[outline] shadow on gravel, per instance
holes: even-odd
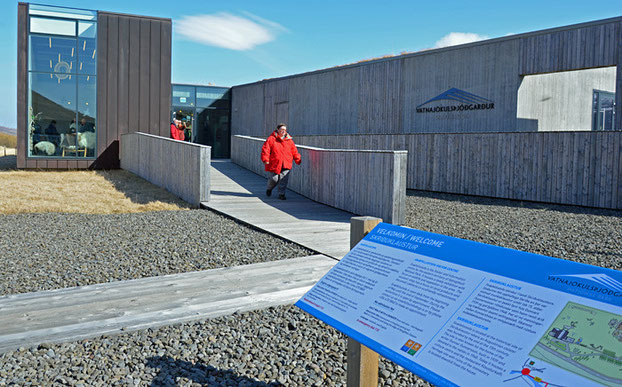
[[[240,375],[232,370],[221,370],[212,366],[208,366],[198,363],[195,364],[187,361],[173,359],[169,356],[159,356],[147,358],[146,366],[159,370],[156,376],[151,383],[151,387],[170,386],[177,386],[175,379],[178,377],[184,377],[198,384],[213,386],[217,385],[228,386],[251,386],[262,387],[283,386],[277,382],[266,383]]]
[[[472,204],[498,206],[544,210],[577,214],[597,215],[602,216],[622,217],[622,210],[614,210],[570,205],[554,204],[528,201],[505,199],[477,196],[415,190],[407,189],[407,197],[420,197]]]

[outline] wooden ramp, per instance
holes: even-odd
[[[246,311],[293,303],[315,284],[337,261],[321,254],[306,257],[203,271],[39,292],[4,296],[0,298],[0,353],[22,347],[34,346],[44,342],[60,342],[84,339],[109,334],[231,314],[237,311]]]
[[[353,214],[315,202],[291,191],[287,192],[287,201],[278,200],[276,188],[271,197],[266,197],[266,179],[229,161],[213,160],[211,172],[211,194],[209,202],[201,202],[203,206],[308,248],[316,252],[339,259],[348,253],[350,240],[350,219]],[[291,173],[297,173],[294,167]]]

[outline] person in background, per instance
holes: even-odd
[[[265,166],[265,170],[273,174],[268,180],[267,185],[266,195],[271,197],[272,189],[278,184],[279,199],[286,200],[285,193],[289,177],[289,173],[293,165],[292,161],[299,165],[301,162],[301,156],[299,154],[292,138],[287,132],[287,128],[285,124],[278,124],[276,129],[263,144],[261,154],[261,159]]]
[[[176,117],[173,121],[170,126],[170,138],[177,140],[183,141],[185,140],[184,129],[185,129],[179,117]]]
[[[79,124],[78,132],[82,133],[87,132],[95,132],[95,129],[93,123],[87,121],[85,117],[82,117],[80,121],[80,126]]]
[[[58,130],[56,126],[56,120],[52,120],[46,128],[44,132],[45,134],[45,139],[43,140],[53,143],[57,148],[60,142],[60,136]]]

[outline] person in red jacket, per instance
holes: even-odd
[[[185,140],[184,127],[181,121],[177,119],[174,119],[170,126],[170,137],[177,140],[184,141]]]
[[[296,164],[301,164],[301,156],[299,154],[292,138],[287,132],[287,128],[285,124],[278,124],[276,129],[263,144],[261,154],[261,159],[265,166],[266,171],[272,173],[272,177],[268,179],[267,186],[266,195],[271,197],[272,189],[278,184],[279,199],[286,200],[285,193],[289,177],[289,173],[295,160]]]

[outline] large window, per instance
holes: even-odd
[[[615,93],[599,90],[594,90],[593,93],[592,130],[614,130],[615,114]]]
[[[180,120],[182,125],[185,129],[185,141],[211,146],[212,158],[230,158],[230,88],[207,86],[177,85],[172,85],[172,97],[171,118]]]
[[[51,157],[74,158],[94,157],[96,146],[96,107],[97,13],[90,11],[38,5],[29,5],[29,65],[28,102],[28,127],[29,157]]]

